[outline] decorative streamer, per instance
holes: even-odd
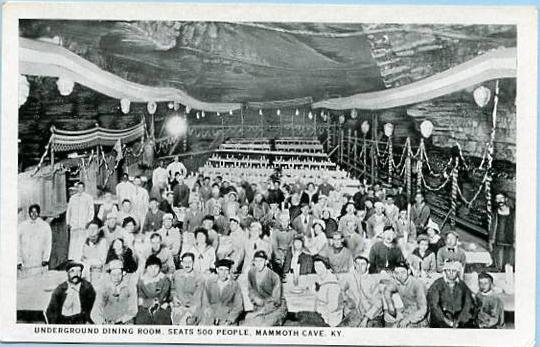
[[[393,152],[392,135],[388,136],[388,183],[391,184],[392,184],[392,178],[394,162],[393,157]]]
[[[455,223],[457,207],[456,201],[457,202],[458,180],[458,162],[457,160],[452,171],[452,176],[451,174],[452,180],[451,202],[451,226],[453,230],[455,227]]]
[[[491,192],[492,172],[492,165],[494,154],[494,143],[496,131],[497,117],[497,110],[499,98],[499,80],[497,80],[495,88],[494,105],[492,113],[492,128],[490,136],[490,141],[488,146],[487,157],[487,177],[485,186],[486,200],[486,207],[488,227],[488,233],[491,229],[492,225],[492,196]]]

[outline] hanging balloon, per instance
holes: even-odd
[[[308,117],[310,120],[313,119],[313,113],[311,111],[308,113]]]
[[[176,111],[178,111],[180,107],[180,103],[176,101],[174,101],[173,104],[173,109]]]
[[[230,110],[229,112],[229,116],[230,114],[232,117],[233,113],[233,110]]]
[[[219,118],[221,116],[220,112],[217,112],[216,114]]]
[[[60,77],[57,81],[56,83],[59,91],[62,96],[66,96],[70,94],[73,90],[74,86],[74,82],[68,78]]]
[[[388,137],[392,136],[394,129],[394,125],[391,123],[386,123],[384,126],[384,132],[387,137]]]
[[[189,114],[191,110],[189,106],[186,105],[185,109],[185,113],[188,114]]]
[[[205,118],[205,113],[203,110],[201,113],[201,117],[204,118]]]
[[[481,108],[485,107],[489,102],[491,95],[491,90],[488,88],[484,86],[480,86],[474,90],[473,95],[475,101],[477,105]]]
[[[430,137],[433,131],[433,125],[429,120],[425,120],[421,123],[420,127],[420,131],[423,137],[427,139],[428,138]]]
[[[29,95],[30,89],[29,83],[26,77],[22,75],[19,75],[19,92],[18,99],[19,107],[21,107],[26,102]]]
[[[147,105],[147,110],[149,114],[153,114],[155,113],[157,109],[157,105],[156,102],[152,101],[149,101]]]
[[[281,113],[280,109],[277,109],[276,113],[279,117]]]
[[[263,113],[262,109],[259,109],[259,115],[262,116],[263,114]]]
[[[175,108],[174,107],[174,103],[173,102],[169,102],[168,104],[168,108],[171,109]]]
[[[299,116],[299,111],[297,108],[295,111],[295,116]]]
[[[345,117],[344,115],[340,115],[339,118],[339,123],[342,124],[345,122]]]
[[[130,101],[128,99],[124,98],[123,97],[120,101],[121,109],[122,113],[126,114],[129,113],[130,109]]]
[[[369,132],[370,128],[370,125],[368,121],[364,120],[361,125],[361,130],[364,135],[365,135]]]
[[[358,115],[357,111],[356,109],[352,109],[351,113],[351,117],[352,119],[356,119]]]
[[[196,119],[200,119],[200,114],[198,111],[196,114]]]

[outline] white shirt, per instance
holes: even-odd
[[[133,202],[133,197],[135,194],[135,185],[128,181],[124,182],[121,182],[117,184],[116,189],[116,195],[118,199],[118,203],[120,207],[124,199],[128,199]]]
[[[154,186],[158,186],[163,187],[161,186],[166,186],[168,182],[168,173],[166,169],[161,167],[157,167],[153,172],[152,179],[152,183]]]
[[[91,195],[85,192],[81,194],[77,193],[70,198],[67,209],[66,218],[66,223],[74,229],[85,229],[87,223],[91,221],[94,217],[94,201]]]
[[[18,229],[19,242],[18,243],[19,248],[18,255],[18,263],[27,268],[40,267],[43,261],[49,261],[51,251],[52,237],[52,232],[49,224],[40,218],[38,217],[35,221],[28,219],[19,224]]]
[[[67,317],[82,313],[81,312],[81,306],[79,294],[81,284],[80,282],[76,285],[68,283],[68,287],[66,293],[66,297],[62,309],[62,315]]]

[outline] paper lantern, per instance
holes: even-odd
[[[358,115],[357,111],[356,109],[352,109],[351,112],[351,117],[352,119],[356,119]]]
[[[263,114],[263,113],[262,109],[259,109],[259,115],[262,116]]]
[[[277,109],[276,113],[279,117],[281,113],[280,109]]]
[[[480,86],[474,90],[473,95],[475,101],[477,105],[481,108],[485,107],[489,102],[491,95],[491,90],[488,88],[484,86]]]
[[[196,119],[200,119],[200,114],[198,111],[196,114]]]
[[[308,113],[308,117],[310,120],[313,119],[313,113],[311,111]]]
[[[185,113],[188,114],[190,113],[191,109],[187,104],[185,108]]]
[[[122,113],[126,114],[129,113],[130,109],[130,101],[128,99],[124,98],[123,97],[120,101],[120,104]]]
[[[229,112],[229,116],[230,114],[232,117],[233,113],[233,110],[230,110]]]
[[[180,107],[180,103],[176,101],[174,101],[173,104],[173,109],[176,111],[178,111]]]
[[[421,123],[420,128],[420,130],[423,137],[427,139],[428,138],[430,137],[433,131],[433,125],[429,120],[425,120]]]
[[[365,135],[369,132],[370,128],[370,125],[368,121],[364,120],[361,125],[361,130],[364,135]]]
[[[394,129],[394,125],[391,123],[386,123],[384,126],[384,134],[388,137],[392,136]]]
[[[220,112],[217,112],[216,114],[219,118],[221,116]]]
[[[57,81],[56,83],[59,91],[62,96],[66,96],[70,94],[73,90],[74,86],[74,82],[68,78],[60,77]]]
[[[295,111],[295,116],[299,116],[299,111],[297,108]]]
[[[174,103],[173,102],[169,102],[168,104],[168,108],[171,109],[175,108],[174,107]]]
[[[29,95],[30,89],[29,83],[26,77],[22,75],[19,75],[19,82],[18,99],[19,107],[21,107],[26,102]]]
[[[344,115],[340,115],[339,118],[339,123],[342,124],[345,122],[345,117]]]
[[[155,113],[157,109],[157,105],[156,102],[152,101],[151,101],[147,103],[147,110],[149,114],[153,114]]]
[[[205,113],[203,110],[201,113],[201,117],[204,118],[205,118]]]

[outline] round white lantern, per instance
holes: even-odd
[[[421,124],[420,126],[420,130],[423,137],[427,139],[428,138],[430,137],[433,131],[434,126],[433,126],[432,122],[428,120],[424,120]]]
[[[156,112],[157,108],[157,106],[156,102],[152,101],[149,101],[147,105],[147,111],[152,115]]]
[[[29,95],[30,89],[29,83],[26,77],[27,76],[19,75],[19,82],[18,99],[18,103],[20,108],[26,102]]]
[[[276,113],[278,117],[279,115],[280,117],[281,112],[280,109],[277,109]]]
[[[204,118],[205,118],[205,113],[203,110],[201,113],[201,117]]]
[[[229,116],[230,114],[232,117],[233,113],[233,110],[230,110],[229,112]]]
[[[311,111],[308,113],[308,117],[310,120],[313,119],[313,113]]]
[[[473,95],[475,101],[478,106],[482,108],[486,106],[489,102],[491,97],[491,90],[488,88],[484,86],[480,86],[474,90]]]
[[[295,116],[299,116],[299,111],[297,108],[295,111]]]
[[[394,125],[391,123],[386,123],[384,126],[384,134],[388,137],[392,136],[394,129]]]
[[[169,102],[168,104],[168,108],[172,110],[174,107],[174,103],[173,102]]]
[[[352,109],[351,112],[351,117],[352,119],[356,119],[358,115],[358,113],[356,109]]]
[[[365,135],[369,132],[370,128],[370,125],[368,121],[366,120],[364,120],[361,125],[361,130],[364,135]]]
[[[262,109],[259,109],[259,115],[262,116],[263,114],[263,113]]]
[[[120,100],[120,104],[122,113],[126,114],[129,113],[130,109],[130,100],[126,99],[128,98],[123,98]]]
[[[186,105],[185,109],[185,113],[188,114],[190,113],[191,109],[190,107]]]
[[[74,86],[74,82],[73,81],[69,79],[64,77],[60,77],[57,81],[56,83],[59,91],[62,96],[66,96],[70,94],[73,90]]]
[[[342,124],[345,122],[345,117],[344,115],[340,115],[339,118],[339,123]]]

